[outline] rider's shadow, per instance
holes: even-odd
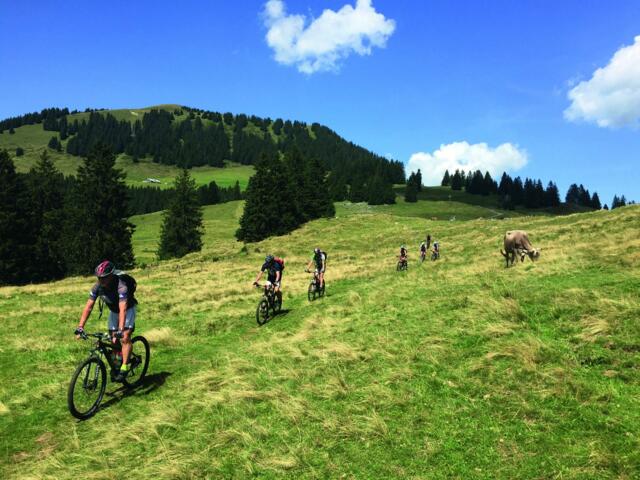
[[[117,403],[128,396],[137,395],[147,395],[153,392],[163,385],[168,377],[172,374],[170,372],[163,371],[155,374],[145,376],[143,380],[137,387],[129,388],[122,386],[114,391],[105,393],[106,396],[110,397],[106,402],[102,403],[99,410],[104,410]]]

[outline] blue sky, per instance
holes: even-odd
[[[640,1],[440,1],[372,0],[364,26],[354,27],[356,0],[323,1],[289,0],[278,6],[284,9],[267,17],[264,1],[180,1],[41,2],[0,0],[0,118],[52,106],[121,108],[176,103],[213,110],[321,122],[351,141],[393,158],[437,172],[443,165],[460,164],[510,168],[513,174],[556,180],[563,193],[571,182],[582,183],[609,204],[615,192],[640,201],[637,168],[640,157],[640,71],[632,66],[634,38],[640,34]],[[273,29],[302,22],[290,38]],[[616,64],[595,79],[594,71],[605,68],[622,48]],[[569,92],[577,87],[573,111]],[[620,86],[623,96],[606,96]],[[323,15],[325,8],[339,13]]]

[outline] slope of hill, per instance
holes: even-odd
[[[124,169],[131,184],[136,184],[148,177],[172,179],[180,168],[198,167],[195,177],[198,183],[206,183],[224,174],[218,169],[231,162],[248,166],[253,165],[263,153],[283,152],[294,146],[307,158],[316,157],[333,173],[337,181],[349,183],[355,176],[383,174],[388,182],[404,182],[404,171],[401,162],[388,160],[344,139],[328,128],[316,123],[310,124],[294,121],[207,111],[174,105],[162,105],[140,109],[100,110],[63,115],[69,110],[51,109],[56,114],[37,113],[4,121],[4,129],[11,122],[21,125],[10,130],[0,131],[0,147],[15,153],[19,146],[25,153],[15,159],[18,171],[24,172],[34,165],[41,152],[48,148],[62,173],[74,174],[82,159],[96,142],[106,142],[118,156],[118,166]],[[236,171],[232,175],[246,185],[248,171]],[[53,136],[61,146],[60,151],[46,147]],[[42,123],[30,124],[34,119],[40,118]]]
[[[640,470],[640,392],[638,315],[640,206],[561,217],[522,217],[504,220],[434,221],[361,206],[339,205],[335,219],[314,221],[294,233],[244,247],[232,239],[242,207],[239,202],[207,207],[205,251],[175,261],[153,264],[133,272],[139,282],[138,330],[152,341],[151,367],[146,385],[134,392],[125,392],[110,384],[103,408],[92,420],[78,423],[66,412],[66,388],[75,364],[86,355],[89,344],[73,341],[72,334],[92,278],[74,278],[46,285],[0,288],[0,314],[4,319],[0,339],[0,474],[4,478],[63,478],[136,476],[140,478],[266,477],[317,478],[634,478]],[[253,317],[259,294],[249,286],[266,252],[286,256],[284,313],[259,329]],[[503,231],[517,227],[528,230],[535,245],[543,248],[541,260],[506,269],[498,251]],[[326,298],[310,304],[305,297],[308,275],[302,272],[314,245],[321,245],[329,254]],[[142,256],[154,242],[157,214],[137,218],[136,254]],[[417,265],[417,243],[428,231],[442,242],[442,260]],[[395,252],[402,241],[411,247],[409,272],[395,273]],[[103,322],[93,318],[89,326],[101,330]]]

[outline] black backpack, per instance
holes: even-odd
[[[137,288],[137,283],[135,279],[130,275],[124,272],[118,272],[117,274],[118,278],[126,284],[128,292],[128,295],[130,295],[132,301],[132,305],[138,304],[136,299],[134,295]]]

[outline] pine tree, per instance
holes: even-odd
[[[451,189],[454,190],[461,190],[464,182],[464,172],[461,173],[459,170],[456,170],[454,174],[451,178]]]
[[[547,186],[545,193],[545,206],[550,207],[557,207],[560,205],[560,201],[559,190],[554,182],[550,181]]]
[[[53,150],[59,150],[59,144],[57,136],[52,136],[48,143],[48,147]]]
[[[422,176],[421,171],[419,168],[415,174],[414,181],[418,192],[421,192],[422,190]]]
[[[22,180],[16,173],[14,164],[7,150],[0,150],[0,284],[10,284],[25,283],[30,281],[31,271],[31,264],[30,246],[33,242],[31,227],[29,220],[30,214],[28,210],[28,200],[25,196],[26,189]]]
[[[405,202],[413,203],[417,202],[417,189],[416,185],[412,182],[407,182],[407,184],[405,190]]]
[[[188,170],[184,169],[176,178],[174,184],[174,196],[169,207],[165,212],[162,225],[159,245],[157,254],[159,259],[178,258],[195,251],[200,251],[202,247],[203,221],[203,216],[194,179],[190,175]]]
[[[256,242],[273,235],[279,235],[287,233],[298,227],[300,215],[296,210],[297,206],[292,201],[291,183],[281,161],[274,155],[263,154],[261,158],[256,164],[255,174],[251,177],[245,194],[246,199],[243,214],[240,220],[240,227],[235,234],[237,239],[246,242]]]
[[[571,184],[567,192],[565,197],[565,201],[567,204],[578,205],[579,205],[580,201],[580,191],[578,186],[574,183],[575,184]]]
[[[313,219],[324,217],[333,217],[335,214],[335,208],[330,196],[326,173],[319,161],[316,157],[313,157],[306,162],[305,172],[306,184],[308,184],[310,189],[309,200],[305,213],[308,218]]]
[[[135,226],[127,220],[130,213],[127,203],[127,192],[123,172],[115,168],[115,156],[107,145],[100,143],[93,147],[77,172],[77,184],[65,209],[66,222],[63,238],[66,251],[68,274],[90,274],[100,261],[108,259],[115,263],[118,268],[126,269],[133,266],[134,260],[131,238]]]
[[[601,207],[601,203],[598,195],[597,192],[594,192],[591,198],[590,204],[591,208],[598,210],[599,210],[603,207]]]
[[[61,243],[62,226],[65,218],[63,207],[64,190],[63,176],[55,167],[46,150],[44,150],[34,168],[29,173],[31,214],[30,221],[36,233],[35,244],[32,249],[33,267],[32,281],[47,281],[62,278],[66,272],[63,247]]]
[[[448,170],[446,170],[443,177],[441,184],[441,186],[450,186],[451,184],[451,178]]]

